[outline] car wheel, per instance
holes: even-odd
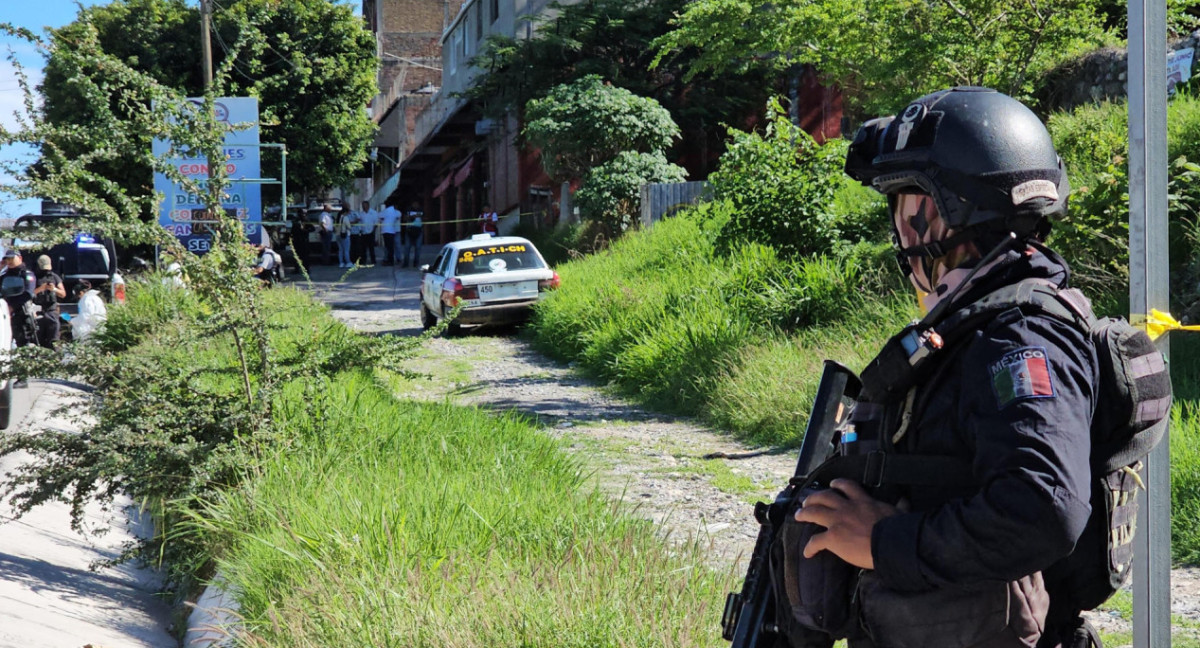
[[[10,423],[13,395],[13,380],[6,380],[4,388],[0,392],[0,429],[7,429]]]
[[[447,326],[446,333],[449,336],[457,336],[461,334],[462,330],[461,324],[456,321],[450,321]],[[442,318],[446,318],[445,310],[443,307]]]
[[[430,313],[424,303],[420,304],[420,311],[421,323],[424,330],[428,330],[434,327],[437,322],[437,317]]]

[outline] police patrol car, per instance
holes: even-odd
[[[548,291],[559,287],[559,277],[547,264],[537,249],[527,239],[516,237],[496,237],[481,233],[469,239],[445,244],[432,264],[421,266],[420,309],[422,324],[425,329],[433,328],[439,320],[445,320],[456,305],[464,307],[450,324],[452,332],[461,325],[509,323],[527,319],[532,308]]]

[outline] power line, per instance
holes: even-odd
[[[293,71],[300,72],[300,69],[286,57],[272,46],[265,34],[263,34],[264,38],[262,40],[263,44],[275,54],[279,61],[291,67]],[[228,10],[217,1],[219,0],[208,0],[219,9],[223,11]]]

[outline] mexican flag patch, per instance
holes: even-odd
[[[1039,398],[1053,398],[1055,395],[1045,349],[1040,347],[1025,347],[1006,354],[997,362],[990,365],[989,369],[992,379],[992,383],[1000,409],[1017,400]]]

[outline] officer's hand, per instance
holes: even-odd
[[[811,558],[824,549],[830,551],[845,561],[860,568],[875,569],[871,552],[871,531],[878,520],[900,513],[901,509],[871,497],[857,482],[845,479],[835,479],[830,484],[830,489],[811,494],[794,517],[797,521],[814,523],[827,529],[814,535],[804,548],[804,557]]]

